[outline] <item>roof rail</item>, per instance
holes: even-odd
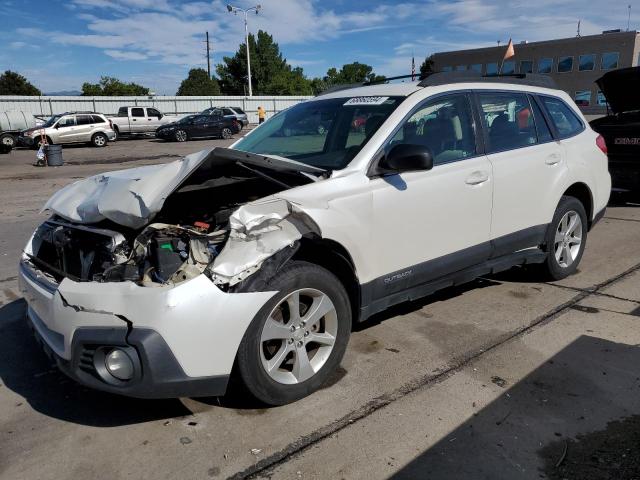
[[[558,88],[554,80],[550,77],[546,75],[532,74],[517,74],[483,75],[481,73],[472,71],[455,71],[453,72],[437,72],[430,75],[420,82],[419,86],[423,87],[443,85],[453,83],[465,83],[469,82],[492,83],[505,83],[527,85],[551,88]]]

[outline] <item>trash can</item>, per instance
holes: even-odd
[[[62,145],[47,145],[46,149],[47,161],[48,166],[63,166]]]

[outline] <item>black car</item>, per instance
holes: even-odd
[[[184,142],[191,139],[217,137],[219,138],[228,139],[234,134],[239,132],[241,127],[237,120],[218,116],[206,115],[189,115],[176,122],[170,123],[159,127],[156,131],[156,137],[166,140],[172,140],[180,142]]]
[[[640,66],[615,70],[607,73],[595,81],[606,98],[608,105],[608,115],[590,122],[592,128],[604,137],[608,152],[609,164],[613,190],[640,192]]]

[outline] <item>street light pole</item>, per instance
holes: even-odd
[[[246,52],[247,56],[247,66],[249,97],[253,96],[252,89],[251,67],[250,65],[250,53],[248,33],[248,13],[255,10],[256,16],[261,8],[260,4],[250,8],[244,9],[227,4],[227,8],[228,12],[236,14],[241,11],[244,15],[245,39]]]

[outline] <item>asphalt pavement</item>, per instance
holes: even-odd
[[[622,202],[610,206],[604,219],[591,232],[578,274],[557,283],[540,283],[522,268],[481,279],[393,309],[366,322],[353,333],[342,365],[324,389],[294,404],[276,408],[258,408],[245,399],[215,399],[137,400],[98,392],[79,386],[54,369],[36,344],[23,321],[25,305],[17,290],[16,271],[20,250],[34,227],[47,216],[38,212],[50,194],[67,183],[95,173],[173,160],[179,156],[223,143],[213,140],[175,144],[148,139],[119,141],[103,149],[69,147],[62,151],[68,164],[62,167],[32,168],[35,152],[21,149],[0,157],[0,426],[0,479],[198,478],[464,478],[556,478],[568,465],[594,463],[594,471],[615,473],[625,461],[620,451],[620,463],[577,457],[595,433],[610,437],[611,428],[640,414],[640,205]]]

